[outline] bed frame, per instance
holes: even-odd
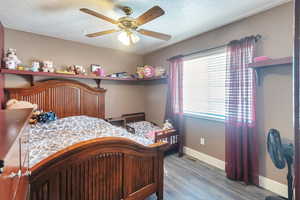
[[[164,168],[163,166],[164,152],[167,147],[167,143],[159,142],[147,147],[136,143],[128,139],[110,137],[112,138],[100,138],[79,143],[66,148],[43,160],[30,169],[31,174],[29,178],[30,188],[30,200],[95,200],[142,200],[154,193],[156,193],[158,199],[163,200],[163,186]],[[63,117],[79,115],[86,115],[94,117],[104,118],[105,112],[104,100],[105,96],[105,89],[95,89],[81,83],[73,81],[50,80],[50,81],[41,82],[29,88],[5,89],[8,98],[12,98],[29,101],[38,104],[40,108],[46,111],[55,111],[59,117]]]
[[[178,134],[178,131],[174,130],[166,130],[164,131],[160,131],[155,133],[155,142],[168,142],[169,145],[167,149],[169,151],[175,151],[177,152],[179,148],[180,138]],[[127,130],[132,133],[135,134],[135,130],[131,127],[127,126],[127,123],[133,122],[146,121],[146,117],[144,112],[142,112],[138,113],[124,114],[122,115],[122,119],[123,119]],[[149,122],[157,126],[159,126],[158,125],[152,122]]]

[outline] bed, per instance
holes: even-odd
[[[125,126],[128,131],[134,134],[142,136],[150,139],[154,142],[167,142],[169,145],[167,150],[170,151],[178,151],[178,149],[180,141],[178,133],[179,132],[174,129],[164,130],[161,128],[156,124],[152,122],[146,121],[145,113],[141,112],[142,113],[134,113],[121,115],[124,120]]]
[[[95,199],[100,200],[139,200],[144,199],[155,192],[158,199],[163,199],[163,181],[164,171],[163,164],[164,152],[168,145],[163,142],[153,142],[139,136],[133,136],[124,129],[115,127],[104,121],[105,110],[105,90],[92,88],[79,82],[62,80],[50,80],[37,83],[33,86],[28,88],[10,88],[5,90],[7,98],[13,98],[38,104],[42,110],[55,112],[61,119],[50,123],[27,128],[27,138],[29,150],[29,158],[28,165],[30,173],[29,179],[31,200],[56,200],[65,199],[74,200],[78,199],[83,200]]]

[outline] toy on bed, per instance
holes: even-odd
[[[34,111],[32,117],[29,122],[31,124],[42,123],[46,123],[57,120],[57,117],[55,113],[53,112],[44,112],[39,110],[35,110],[37,111]]]
[[[126,128],[128,131],[134,134],[141,135],[156,142],[162,141],[164,142],[168,142],[170,145],[169,149],[178,149],[179,138],[177,132],[173,127],[170,121],[168,120],[167,119],[162,129],[161,127],[160,127],[156,124],[152,122],[149,122],[145,120],[145,113],[134,113],[130,114],[125,114],[121,117],[125,120]]]

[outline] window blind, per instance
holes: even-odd
[[[223,48],[200,54],[195,57],[188,58],[184,61],[183,74],[183,109],[185,113],[187,113],[211,117],[225,119],[225,89],[226,67],[226,53],[225,48]]]

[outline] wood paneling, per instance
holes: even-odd
[[[9,98],[27,101],[38,105],[41,110],[48,111],[52,111],[56,113],[60,117],[64,117],[80,115],[85,115],[89,116],[94,117],[104,118],[105,114],[105,89],[98,89],[92,88],[81,83],[74,81],[49,80],[49,81],[40,82],[33,86],[29,88],[14,88],[6,89]]]

